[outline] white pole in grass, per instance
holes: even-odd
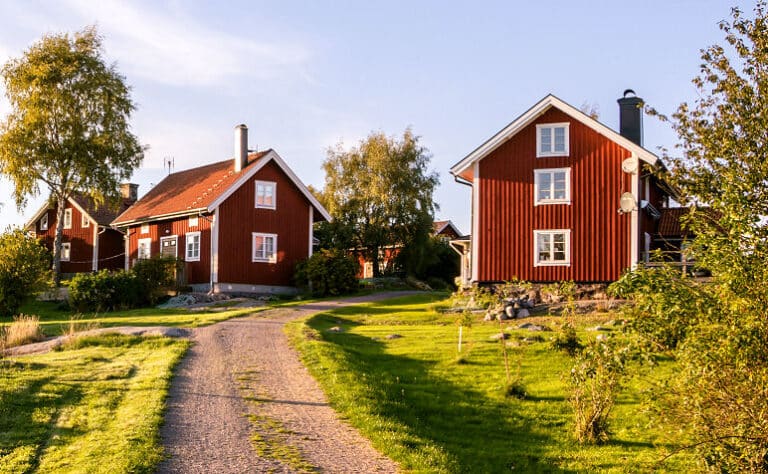
[[[462,334],[463,326],[459,326],[459,337],[458,346],[458,350],[459,354],[461,352],[462,342]]]

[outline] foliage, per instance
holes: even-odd
[[[14,347],[40,341],[45,337],[40,326],[38,317],[33,315],[20,314],[13,317],[13,322],[9,325],[4,327],[0,327],[0,358],[2,355],[2,350],[6,348]]]
[[[768,213],[768,145],[765,132],[768,127],[768,5],[765,0],[757,0],[752,19],[735,7],[729,20],[720,23],[726,45],[714,45],[702,50],[700,74],[692,81],[698,93],[694,104],[682,103],[668,120],[679,136],[679,157],[664,153],[671,170],[663,177],[678,190],[677,200],[690,209],[683,224],[695,236],[689,249],[690,257],[713,274],[712,286],[697,286],[671,272],[639,276],[641,290],[633,293],[651,322],[641,321],[639,330],[672,348],[681,368],[661,394],[656,408],[672,426],[691,437],[691,446],[709,468],[723,472],[765,472],[768,468],[768,409],[765,400],[768,363],[765,341],[768,327],[768,228],[763,220]],[[642,296],[643,291],[653,291],[651,298]]]
[[[36,293],[49,288],[50,284],[50,273],[48,269],[50,265],[50,254],[47,250],[38,240],[26,235],[21,229],[12,229],[0,234],[0,317],[7,317],[17,313],[19,307]]]
[[[628,349],[617,344],[610,340],[590,342],[580,354],[572,370],[570,379],[571,391],[570,401],[574,412],[574,425],[576,438],[581,443],[594,444],[608,442],[609,415],[615,404],[615,398],[621,387],[621,379],[625,369]]]
[[[566,300],[561,313],[562,320],[551,342],[552,349],[566,351],[571,356],[575,356],[582,347],[577,335],[575,327],[576,305],[575,299],[576,295],[576,286],[574,282],[570,281],[566,281],[555,284],[550,291],[554,295],[558,295]]]
[[[160,255],[156,255],[151,258],[138,260],[131,270],[140,284],[141,288],[150,305],[155,305],[167,289],[176,287],[176,279],[177,275],[183,268],[183,261],[172,257],[167,257]]]
[[[129,337],[112,335],[95,338],[79,338],[66,350],[8,360],[0,370],[0,473],[38,472],[143,473],[154,472],[163,455],[159,432],[173,367],[181,358],[190,342],[181,339]]]
[[[448,243],[435,236],[428,238],[424,245],[409,247],[399,254],[397,258],[399,264],[404,268],[410,268],[413,275],[418,278],[427,281],[433,289],[443,289],[449,286],[453,286],[454,278],[460,274],[460,256],[451,248]],[[421,254],[417,256],[412,253],[417,249]],[[415,262],[410,267],[408,261]]]
[[[130,98],[128,87],[114,65],[107,65],[102,55],[102,40],[93,26],[73,34],[49,34],[33,45],[20,57],[8,61],[1,70],[11,110],[0,126],[0,174],[5,175],[14,185],[13,193],[17,206],[23,207],[31,196],[38,196],[41,182],[45,184],[58,208],[53,267],[57,281],[60,267],[61,240],[65,203],[75,192],[90,195],[98,204],[117,203],[119,183],[128,178],[143,160],[143,150],[130,130],[128,121],[135,106]]]
[[[353,248],[362,253],[373,265],[374,277],[380,277],[379,261],[380,253],[385,247],[403,246],[405,271],[412,274],[422,263],[436,205],[433,199],[433,192],[438,183],[438,175],[428,171],[430,156],[428,150],[419,144],[419,138],[407,128],[400,139],[389,137],[380,132],[373,133],[349,150],[344,150],[340,144],[328,150],[327,158],[323,164],[326,175],[322,201],[335,220],[326,227],[334,231],[324,239],[345,250]]]
[[[321,250],[312,255],[309,259],[301,263],[297,267],[295,278],[300,286],[310,288],[313,295],[318,296],[340,295],[352,293],[358,290],[359,284],[356,276],[357,272],[357,263],[342,250]]]

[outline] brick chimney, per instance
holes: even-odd
[[[637,97],[632,89],[626,89],[622,97],[617,100],[620,109],[619,128],[620,135],[643,147],[643,143],[642,117],[643,113],[642,106],[644,102],[641,98]]]
[[[235,127],[234,144],[234,168],[235,172],[239,172],[247,166],[248,154],[248,129],[246,125],[240,124]]]
[[[120,191],[122,199],[128,200],[134,202],[137,200],[138,190],[139,185],[131,183],[122,183],[120,186]]]

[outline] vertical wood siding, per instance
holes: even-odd
[[[630,261],[630,216],[617,213],[621,193],[631,191],[631,176],[622,172],[620,163],[632,153],[553,107],[480,162],[480,180],[479,229],[475,230],[478,240],[478,281],[503,281],[515,278],[538,282],[569,280],[580,282],[617,280]],[[534,205],[534,169],[571,167],[571,204]],[[534,230],[570,229],[570,266],[534,266]],[[569,122],[569,157],[536,158],[536,123]]]
[[[219,206],[219,282],[245,284],[291,286],[296,264],[308,257],[309,226],[308,221],[309,201],[274,162],[269,162]],[[277,234],[277,263],[252,262],[252,232]],[[255,209],[255,184],[256,180],[276,182],[276,209]]]

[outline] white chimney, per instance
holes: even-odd
[[[234,144],[234,168],[235,172],[240,172],[247,165],[248,153],[248,129],[246,125],[240,124],[235,127]]]

